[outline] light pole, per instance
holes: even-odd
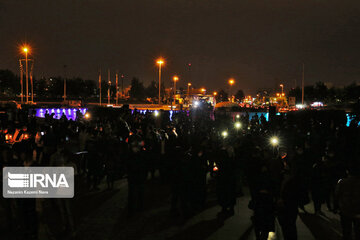
[[[23,72],[22,61],[20,58],[19,62],[20,66],[20,77],[21,93],[21,103],[23,103]]]
[[[174,101],[173,99],[174,103],[175,106],[176,103],[176,98],[175,100],[176,90],[176,82],[180,79],[176,76],[173,77],[174,87]]]
[[[23,50],[25,54],[25,64],[26,80],[26,103],[28,103],[28,52],[29,50],[27,46],[26,45],[23,49]]]
[[[110,90],[111,86],[110,73],[110,69],[108,69],[108,105],[110,105]]]
[[[33,98],[34,94],[33,89],[33,72],[34,64],[34,60],[32,60],[31,65],[30,75],[31,89],[31,100],[32,104],[34,103],[34,99]]]
[[[122,73],[121,78],[122,83],[120,84],[122,84],[121,87],[122,90],[121,95],[122,99],[124,99],[125,98],[124,93],[123,84],[124,80],[124,76]]]
[[[164,60],[161,58],[157,60],[157,64],[159,65],[159,87],[158,85],[159,89],[159,98],[158,103],[160,106],[161,102],[161,67],[163,63],[164,65]]]
[[[99,71],[99,77],[98,75],[99,83],[99,104],[101,107],[102,103],[102,99],[101,101],[102,95],[101,90],[102,92],[101,85],[101,68]]]
[[[190,96],[190,89],[191,83],[188,83],[188,87],[187,91],[188,99]]]
[[[118,105],[118,73],[116,73],[116,105]]]
[[[284,86],[283,84],[280,84],[281,89],[282,89],[281,93],[283,96],[283,92]]]
[[[66,73],[66,69],[67,65],[62,66],[64,67],[64,104],[66,100],[66,80],[67,76]]]
[[[229,90],[230,89],[229,93],[231,101],[232,103],[232,98],[233,100],[231,92],[232,88],[232,86],[235,82],[235,80],[233,79],[229,79],[229,81],[228,81],[230,85],[230,86]]]

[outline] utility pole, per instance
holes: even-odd
[[[25,53],[26,59],[25,58],[26,63],[26,67],[24,68],[26,68],[25,73],[26,71],[26,102],[28,105],[28,54],[26,49]]]
[[[121,77],[122,83],[122,98],[125,98],[124,93],[124,91],[123,86],[124,88],[123,83],[124,79],[124,75],[122,73]]]
[[[33,87],[33,72],[34,64],[34,60],[32,60],[32,62],[30,70],[30,74],[31,90],[31,100],[33,104],[34,102],[34,97],[33,99],[34,94]]]
[[[108,105],[110,105],[110,89],[111,85],[110,74],[110,69],[108,69]]]
[[[304,105],[304,64],[303,62],[302,75],[302,105]]]
[[[116,105],[118,105],[118,92],[119,94],[118,87],[118,73],[116,73]]]
[[[161,62],[159,65],[159,95],[158,98],[159,96],[158,103],[160,106],[161,102]]]
[[[100,107],[102,104],[102,100],[101,97],[102,99],[101,86],[101,68],[99,71],[99,103]]]
[[[19,60],[20,70],[20,77],[21,93],[21,103],[23,103],[23,69],[21,59]]]
[[[64,104],[66,100],[66,80],[67,76],[66,75],[66,71],[67,65],[63,65],[64,71]]]

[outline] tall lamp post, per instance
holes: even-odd
[[[176,92],[176,82],[180,79],[176,76],[173,77],[174,87],[174,98],[173,102],[174,100],[174,106],[176,102],[175,98]]]
[[[110,105],[111,89],[110,91],[111,86],[110,73],[110,69],[108,69],[108,105]]]
[[[280,84],[280,86],[282,90],[281,91],[282,96],[283,94],[284,85],[282,84]]]
[[[190,86],[193,84],[189,83],[188,84],[187,92],[188,98],[190,95]]]
[[[119,94],[118,87],[118,73],[116,73],[116,105],[118,105],[118,92]]]
[[[157,64],[159,65],[159,87],[158,85],[159,89],[159,98],[158,103],[160,106],[161,102],[161,68],[163,63],[164,65],[164,60],[161,58],[157,60]]]
[[[26,80],[26,103],[28,103],[28,54],[29,48],[26,46],[23,47],[23,51],[25,54],[25,64]]]
[[[19,62],[20,66],[20,79],[21,93],[20,92],[21,96],[21,102],[23,105],[23,72],[22,61],[20,58]]]
[[[230,88],[229,95],[230,93],[231,103],[233,101],[232,98],[233,100],[231,91],[232,89],[232,85],[234,85],[235,81],[234,79],[229,79],[229,81],[228,81],[230,86],[229,90]]]

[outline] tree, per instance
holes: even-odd
[[[20,93],[20,83],[19,79],[12,71],[8,70],[0,70],[0,91],[6,95],[11,95],[15,93]]]
[[[238,101],[241,101],[245,96],[243,90],[240,89],[240,91],[239,89],[235,95],[235,99]]]
[[[157,97],[158,93],[158,90],[157,85],[155,81],[152,81],[148,86],[146,89],[146,97],[154,98]]]
[[[323,101],[322,102],[326,100],[328,95],[328,89],[326,85],[322,82],[317,82],[315,85],[314,89],[315,99],[315,100],[319,101]]]
[[[229,101],[228,100],[228,94],[229,93],[225,92],[222,88],[218,93],[216,97],[216,101],[219,102]]]
[[[145,89],[142,82],[140,82],[137,78],[133,78],[131,82],[131,88],[129,94],[130,92],[130,98],[134,100],[144,100],[145,96]]]

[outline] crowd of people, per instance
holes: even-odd
[[[277,116],[271,116],[268,122],[263,115],[256,115],[250,119],[246,113],[228,115],[217,112],[214,117],[208,110],[196,109],[171,113],[167,111],[145,111],[131,110],[125,107],[121,109],[111,109],[101,108],[90,111],[90,117],[86,119],[79,115],[76,121],[68,120],[64,117],[58,120],[48,114],[45,119],[36,118],[34,112],[23,110],[9,111],[1,116],[1,166],[72,166],[75,170],[75,184],[80,179],[86,179],[86,189],[97,192],[102,181],[107,184],[108,189],[113,189],[115,180],[125,178],[128,183],[128,218],[133,217],[144,208],[146,182],[151,178],[158,178],[171,189],[171,214],[184,220],[203,210],[206,206],[209,178],[216,182],[216,192],[221,211],[217,217],[225,218],[233,215],[237,197],[247,194],[247,188],[251,198],[248,207],[254,211],[252,219],[257,239],[267,239],[269,232],[275,232],[275,219],[280,224],[284,239],[297,239],[296,221],[299,210],[307,212],[304,206],[313,201],[314,210],[311,214],[321,215],[324,208],[340,215],[344,239],[351,239],[354,229],[356,238],[360,239],[360,179],[359,153],[360,145],[360,129],[356,120],[347,128],[344,113],[300,112]],[[2,199],[1,203],[6,211],[7,229],[19,232],[29,239],[38,239],[38,222],[47,222],[39,212],[38,202],[34,199]],[[54,202],[61,214],[64,230],[75,235],[76,231],[70,199],[60,199]],[[76,185],[75,197],[83,186]]]

